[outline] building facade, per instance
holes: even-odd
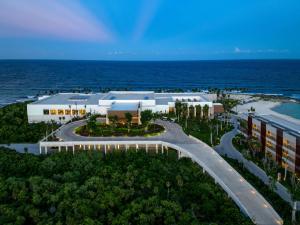
[[[264,154],[269,156],[281,166],[285,168],[286,166],[289,171],[294,172],[300,175],[300,125],[291,122],[276,116],[272,115],[260,115],[250,114],[246,117],[247,121],[247,127],[246,131],[248,136],[257,138],[261,144],[261,150]]]
[[[133,116],[133,121],[138,121],[139,119],[140,112],[144,110],[150,110],[154,113],[167,113],[175,111],[175,102],[178,101],[183,102],[189,106],[187,107],[199,105],[203,108],[206,104],[209,108],[209,116],[214,117],[214,108],[219,113],[221,109],[220,104],[216,103],[209,99],[207,94],[203,93],[156,93],[152,91],[112,91],[107,93],[94,93],[90,94],[70,93],[61,93],[50,96],[42,96],[37,101],[27,105],[28,123],[43,122],[49,122],[53,121],[63,123],[67,122],[76,117],[82,117],[88,114],[99,114],[107,117],[115,115],[123,119],[125,112],[130,112]]]

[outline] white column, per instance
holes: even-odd
[[[128,144],[126,144],[125,147],[126,153],[128,149]]]
[[[45,154],[47,154],[47,146],[45,146]]]
[[[73,155],[75,152],[75,146],[73,144]]]
[[[107,152],[107,147],[105,143],[104,147],[105,149],[105,156]]]
[[[61,146],[57,146],[59,147],[59,152],[61,152]]]
[[[148,153],[148,144],[146,144],[146,153]]]
[[[42,154],[42,148],[40,144],[39,149],[40,154]]]
[[[86,146],[84,145],[83,144],[83,149],[86,150]]]

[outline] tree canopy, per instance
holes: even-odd
[[[250,220],[242,215],[239,210],[223,191],[213,181],[208,175],[204,174],[197,164],[193,163],[190,159],[183,158],[178,161],[176,155],[170,151],[168,155],[146,153],[142,151],[115,152],[105,156],[95,151],[79,151],[75,154],[62,152],[46,156],[37,156],[29,154],[22,154],[0,148],[0,224],[109,224],[215,224],[230,225],[234,224],[245,225],[252,224]]]
[[[37,142],[48,133],[48,134],[59,126],[53,123],[48,124],[43,122],[30,124],[28,123],[27,112],[27,103],[16,103],[0,108],[0,143],[6,143],[4,144],[13,143],[35,143]]]

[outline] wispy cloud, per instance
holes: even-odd
[[[290,51],[287,49],[240,49],[239,47],[235,47],[233,51],[236,54],[249,54],[266,53],[287,53]]]
[[[115,40],[111,32],[99,19],[95,17],[84,7],[77,1],[55,0],[1,0],[0,5],[0,36],[6,36],[10,37],[13,36],[20,37],[24,36],[33,37],[50,37],[66,39],[91,41],[108,42]]]
[[[135,41],[137,41],[142,38],[150,25],[159,7],[161,0],[143,0],[142,2],[142,6],[140,11],[136,25],[134,30],[132,39]]]

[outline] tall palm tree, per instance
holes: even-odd
[[[206,103],[203,108],[203,115],[205,119],[208,119],[209,117],[209,107]]]
[[[188,108],[187,104],[183,104],[182,107],[182,113],[183,117],[185,120],[185,129],[187,129],[187,124],[188,112]]]
[[[128,133],[129,133],[131,125],[132,119],[132,114],[128,112],[126,112],[125,115],[126,120],[128,129]]]
[[[118,116],[116,115],[112,116],[109,116],[109,120],[112,124],[112,127],[111,125],[113,132],[114,130],[116,127],[116,125],[118,120]]]
[[[200,120],[201,119],[202,109],[201,105],[196,105],[195,107],[197,120],[198,118]]]
[[[194,111],[195,109],[193,105],[190,105],[189,108],[189,118],[194,118]]]
[[[180,101],[176,100],[175,105],[175,109],[178,122],[179,121],[182,110],[182,103]]]

